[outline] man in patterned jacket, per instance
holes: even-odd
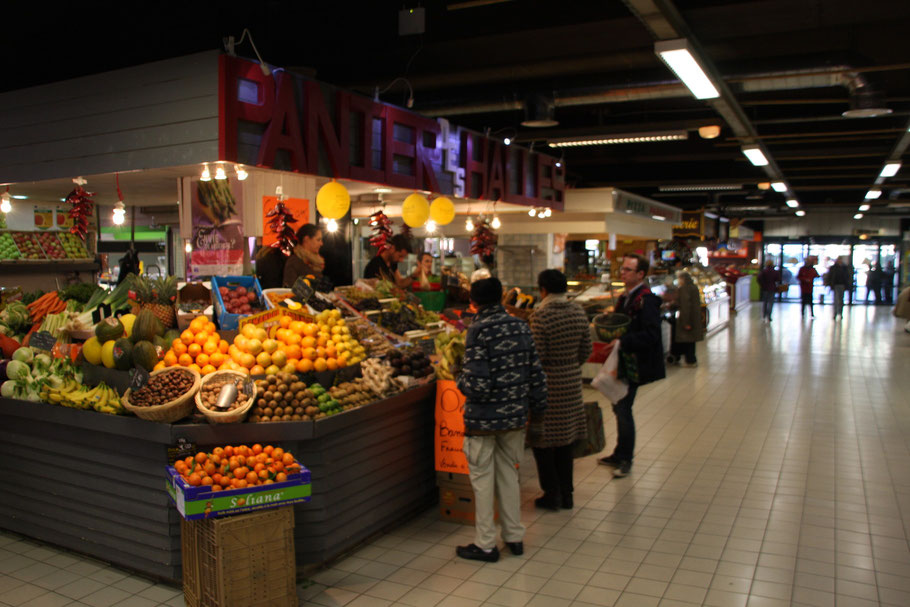
[[[457,547],[456,554],[462,558],[494,562],[499,559],[494,518],[494,495],[498,499],[503,539],[512,554],[522,555],[525,529],[520,520],[519,464],[523,456],[525,433],[530,411],[537,415],[545,410],[547,396],[545,378],[528,324],[508,314],[501,304],[502,286],[496,277],[476,281],[471,286],[471,299],[479,310],[467,334],[463,369],[457,380],[458,387],[466,398],[464,414],[465,434],[463,449],[469,464],[470,478],[475,497],[475,542],[469,545]]]

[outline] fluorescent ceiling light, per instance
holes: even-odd
[[[372,190],[376,193],[391,193],[392,189],[384,187],[377,187]]]
[[[23,200],[28,199],[28,196],[26,195],[11,195],[11,198],[19,200]]]
[[[895,176],[901,167],[901,162],[890,162],[885,165],[880,174],[880,177],[886,178]]]
[[[554,148],[622,144],[688,140],[688,132],[684,130],[676,131],[643,132],[635,133],[627,133],[608,135],[600,135],[587,137],[554,139],[549,141],[549,146]]]
[[[787,206],[791,208],[795,208],[799,206],[799,204],[797,200],[793,199],[788,199],[786,202]]]
[[[737,190],[742,189],[742,184],[698,184],[694,185],[677,185],[659,186],[659,192],[678,192],[701,191],[716,191]]]
[[[743,146],[742,149],[743,154],[745,155],[754,166],[765,166],[769,164],[769,162],[758,145],[751,145],[749,146]]]
[[[861,212],[864,212],[870,210],[870,208],[871,208],[869,204],[863,204],[861,205],[860,205],[858,210]]]
[[[865,200],[874,200],[880,198],[882,191],[878,189],[873,188],[868,191],[865,196]]]
[[[853,216],[853,219],[857,220],[863,218],[863,214],[862,213],[858,213]]]
[[[776,182],[771,182],[771,186],[774,191],[781,193],[787,192],[787,184],[781,181]]]
[[[656,215],[651,215],[652,219],[660,221],[666,221],[666,217],[664,217]]]
[[[806,212],[803,210],[799,210],[795,212],[795,215],[799,217],[802,217],[806,215]]]
[[[697,99],[710,99],[720,97],[719,92],[696,59],[689,46],[688,41],[684,38],[679,39],[657,42],[654,48],[655,52],[687,87]]]

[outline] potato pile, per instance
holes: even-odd
[[[263,379],[256,380],[257,398],[247,421],[255,423],[260,422],[299,421],[312,421],[312,417],[306,414],[306,408],[316,406],[316,397],[307,388],[306,384],[298,379],[297,375],[286,373],[280,373]]]
[[[200,389],[200,399],[204,407],[211,411],[222,412],[227,412],[235,410],[245,406],[248,402],[250,397],[243,392],[244,384],[244,378],[238,376],[225,374],[214,378],[206,382]],[[223,386],[230,383],[234,384],[237,390],[236,398],[229,408],[225,409],[220,409],[215,407],[218,398]]]

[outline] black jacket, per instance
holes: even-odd
[[[624,293],[619,299],[616,306],[616,312],[625,314],[631,317],[631,324],[626,333],[620,337],[620,354],[632,354],[637,365],[637,378],[627,375],[626,379],[639,385],[645,384],[665,378],[665,371],[660,312],[661,298],[655,295],[644,285],[639,290],[632,293],[631,301]]]

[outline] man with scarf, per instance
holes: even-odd
[[[613,340],[611,346],[620,348],[619,377],[626,380],[629,386],[628,394],[612,406],[617,422],[617,443],[613,454],[600,459],[599,463],[612,467],[614,477],[624,477],[630,473],[635,445],[635,427],[632,411],[634,400],[639,386],[664,378],[665,372],[660,322],[660,311],[661,299],[652,293],[644,281],[649,269],[649,261],[639,254],[628,254],[623,257],[619,275],[625,286],[625,292],[618,299],[615,311],[631,317],[631,323],[627,331],[617,340]]]

